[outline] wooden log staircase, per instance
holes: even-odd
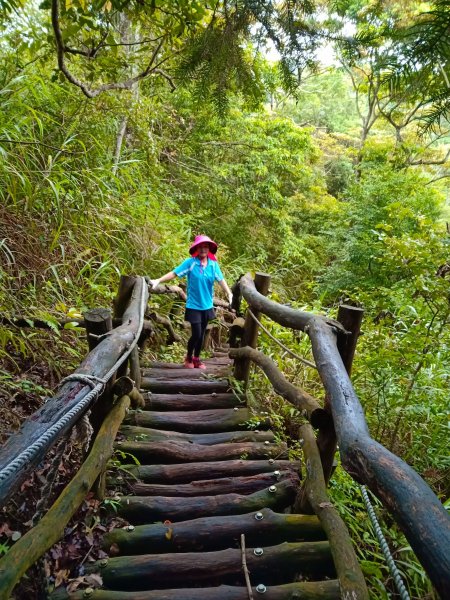
[[[325,491],[338,443],[342,465],[358,483],[367,484],[404,533],[442,599],[450,588],[450,519],[441,502],[413,469],[371,437],[362,408],[349,377],[362,317],[360,308],[340,306],[337,320],[284,306],[266,298],[269,276],[257,273],[254,280],[246,274],[234,285],[233,309],[239,312],[241,294],[249,306],[245,319],[237,317],[229,329],[230,347],[207,360],[207,369],[182,369],[179,365],[154,362],[141,370],[140,357],[155,329],[145,317],[149,291],[143,277],[121,277],[112,320],[103,310],[86,313],[82,326],[86,328],[90,352],[77,370],[61,382],[57,391],[7,442],[0,452],[0,504],[4,505],[52,447],[89,413],[95,434],[89,453],[71,481],[37,523],[18,540],[0,560],[0,600],[10,600],[14,586],[51,546],[64,537],[64,528],[92,488],[103,498],[107,482],[109,500],[126,524],[104,535],[103,545],[109,557],[81,567],[101,587],[72,591],[59,588],[51,595],[51,600],[151,600],[254,599],[262,595],[270,600],[318,599],[368,600],[369,592],[347,529]],[[256,349],[260,314],[287,328],[304,332],[310,339],[314,362],[305,362],[318,371],[326,392],[323,403],[288,381],[272,359]],[[234,381],[246,386],[251,362],[263,371],[276,393],[297,409],[305,422],[299,429],[303,463],[289,459],[289,450],[271,430],[267,414],[253,414],[242,395],[230,387],[232,357]],[[120,456],[137,459],[138,464],[125,465],[105,478],[114,443]],[[173,330],[166,317],[152,320],[163,323],[173,341]],[[174,292],[161,285],[160,293]]]
[[[205,361],[207,370],[187,370],[170,363],[154,363],[144,370],[141,385],[145,403],[144,409],[129,411],[117,437],[116,446],[125,456],[134,455],[140,465],[127,465],[108,480],[109,487],[121,493],[116,499],[118,512],[130,525],[110,531],[104,537],[103,544],[110,557],[86,566],[86,572],[101,575],[103,589],[89,589],[72,593],[61,590],[51,595],[54,600],[90,598],[94,600],[190,600],[203,599],[246,600],[263,596],[271,600],[304,599],[336,599],[342,597],[326,535],[315,515],[292,514],[290,510],[299,488],[299,462],[289,460],[286,444],[278,441],[265,414],[252,417],[243,397],[232,391],[226,378],[230,373],[231,361],[226,354],[215,353],[214,357]]]

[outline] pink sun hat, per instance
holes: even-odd
[[[216,254],[218,246],[216,242],[215,242],[207,236],[205,235],[199,235],[195,237],[194,241],[190,247],[189,252],[192,256],[195,252],[197,247],[198,246],[203,243],[208,243],[212,254]]]

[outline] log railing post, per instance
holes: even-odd
[[[113,327],[112,319],[110,310],[103,308],[95,308],[84,313],[84,317],[89,351],[90,353],[102,340],[104,335],[111,331]],[[114,381],[110,381],[105,387],[104,391],[92,407],[89,419],[93,428],[93,432],[92,443],[106,415],[110,409],[112,397],[111,391]]]
[[[121,319],[127,307],[132,295],[133,288],[136,282],[136,277],[121,274],[118,292],[116,297],[113,302],[114,308],[114,319]],[[127,372],[128,361],[125,361],[119,368],[116,376],[119,377],[125,376]]]
[[[338,334],[337,346],[344,365],[347,372],[350,376],[357,342],[359,336],[364,310],[360,308],[346,305],[340,305],[338,311],[338,315],[337,319],[349,333],[347,334],[340,332]],[[337,442],[336,433],[332,421],[328,427],[320,430],[317,437],[317,442],[319,449],[326,483],[327,485],[333,471],[333,464],[337,446]],[[328,395],[325,398],[325,403],[324,408],[331,413]]]
[[[134,381],[134,385],[137,390],[139,390],[141,386],[141,382],[142,376],[141,372],[140,363],[139,350],[137,344],[131,352],[129,360],[130,364],[130,378]]]
[[[97,309],[92,309],[84,313],[85,324],[89,351],[92,351],[100,342],[102,336],[112,330],[113,326],[111,313],[109,309],[103,308],[95,308]]]
[[[256,349],[259,326],[247,310],[241,344],[241,347],[248,346]],[[234,371],[234,377],[240,381],[244,381],[246,386],[248,381],[251,361],[247,358],[236,360]],[[267,296],[271,279],[269,274],[257,273],[255,275],[254,283],[257,291],[264,296]],[[256,318],[259,318],[260,312],[255,309],[251,309]]]

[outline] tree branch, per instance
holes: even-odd
[[[426,159],[412,160],[408,161],[408,164],[413,166],[414,165],[441,165],[446,163],[450,156],[450,149],[449,149],[444,157],[440,159]]]
[[[91,89],[83,82],[75,77],[68,69],[65,62],[65,54],[66,50],[60,26],[59,11],[59,0],[52,0],[52,7],[51,14],[52,26],[54,31],[57,53],[58,66],[70,83],[80,88],[83,93],[89,98],[95,98],[103,92],[115,89],[131,89],[134,84],[140,80],[155,72],[162,74],[161,70],[157,68],[163,61],[154,66],[155,61],[165,39],[161,39],[154,51],[147,67],[139,74],[122,82],[113,82],[101,85],[95,89]]]

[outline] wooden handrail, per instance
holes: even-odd
[[[295,329],[301,329],[309,335],[316,364],[329,399],[343,466],[356,481],[366,484],[394,516],[435,587],[442,596],[450,589],[450,518],[439,500],[428,485],[409,465],[371,438],[360,402],[355,392],[337,347],[337,332],[344,332],[343,326],[336,321],[280,305],[266,298],[257,292],[250,275],[245,275],[240,281],[242,294],[249,304],[282,325]]]
[[[69,381],[62,385],[58,393],[23,423],[19,431],[11,436],[0,451],[0,471],[9,474],[0,480],[0,504],[4,503],[39,462],[55,441],[69,429],[79,418],[79,414],[67,423],[54,437],[47,434],[50,427],[57,423],[87,395],[91,388],[87,383],[76,381]],[[142,294],[147,298],[147,290],[143,286],[143,278],[136,278],[130,302],[123,316],[123,324],[112,331],[93,349],[75,372],[77,374],[92,376],[96,378],[103,378],[114,366],[120,357],[132,346],[137,342],[136,338],[140,319],[140,309]],[[27,449],[39,440],[40,446],[39,452],[28,458],[26,464],[17,472],[9,473],[8,466],[18,457],[24,454]]]
[[[315,428],[327,427],[331,421],[331,415],[321,407],[318,400],[300,388],[296,387],[288,381],[270,358],[257,350],[250,347],[230,348],[229,355],[231,358],[238,359],[244,358],[255,363],[262,369],[272,385],[277,394],[286,399],[300,411],[302,412],[304,417],[308,419]]]

